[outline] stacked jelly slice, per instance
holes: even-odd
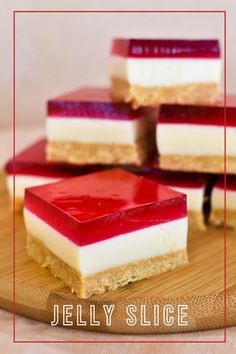
[[[8,191],[11,198],[13,200],[14,188],[13,177],[15,174],[15,207],[16,211],[21,211],[23,206],[25,188],[45,184],[52,183],[59,180],[89,173],[103,168],[100,166],[76,166],[50,162],[46,160],[46,139],[44,138],[31,145],[15,156],[15,158],[8,161],[5,166],[6,179]]]
[[[82,88],[48,102],[47,129],[48,146],[47,147],[47,158],[51,161],[64,161],[76,164],[133,164],[140,165],[146,161],[155,150],[154,131],[154,118],[156,110],[148,108],[141,108],[137,110],[133,110],[129,104],[123,103],[118,103],[113,100],[108,89],[98,88]]]
[[[228,106],[226,110],[226,120],[224,116],[224,107],[220,106],[202,106],[180,105],[163,105],[160,110],[160,113],[156,128],[156,141],[160,158],[160,166],[162,169],[218,173],[224,173],[224,152],[227,160],[227,173],[236,173],[236,146],[235,142],[236,136],[236,106],[232,107]],[[226,143],[226,151],[224,148],[224,139]]]
[[[156,142],[158,153],[159,167],[173,172],[178,171],[205,173],[211,174],[211,189],[213,188],[211,196],[211,210],[212,215],[210,220],[214,220],[214,224],[222,224],[223,198],[222,200],[224,172],[227,174],[226,195],[230,197],[225,206],[228,217],[226,221],[227,225],[231,227],[236,226],[232,221],[232,215],[234,216],[234,209],[233,205],[236,201],[233,191],[235,187],[236,163],[236,96],[230,95],[226,97],[226,108],[222,100],[215,106],[177,105],[162,105],[159,112],[159,118],[156,125]],[[217,180],[215,187],[213,182]]]
[[[39,263],[49,267],[52,273],[59,277],[83,299],[95,293],[101,293],[108,289],[115,289],[128,283],[152,276],[185,264],[187,260],[187,220],[186,199],[185,195],[152,181],[120,169],[110,170],[73,178],[52,184],[30,188],[26,190],[24,210],[25,221],[28,235],[27,244],[28,253]]]
[[[131,102],[134,107],[145,106],[149,105],[155,107],[160,104],[165,103],[197,104],[210,103],[214,103],[219,99],[221,79],[221,57],[219,44],[218,40],[192,40],[170,39],[126,39],[118,38],[113,41],[111,53],[111,63],[110,74],[112,93],[115,98],[121,101]]]

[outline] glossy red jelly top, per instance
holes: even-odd
[[[236,175],[226,175],[226,188],[227,190],[236,191]],[[215,185],[217,188],[224,189],[224,175],[220,175],[217,179]]]
[[[138,174],[143,176],[158,183],[172,187],[195,188],[204,188],[206,184],[208,179],[208,175],[207,174],[199,173],[177,172],[167,171],[161,170],[157,168],[150,168],[146,167],[148,168],[140,168],[138,172]]]
[[[100,168],[97,166],[92,167],[86,166],[76,166],[53,162],[48,162],[45,155],[46,143],[46,139],[42,139],[31,145],[15,156],[15,162],[12,158],[5,166],[5,170],[9,175],[13,174],[22,175],[27,175],[47,177],[57,177],[66,178],[88,173],[94,171],[96,171]]]
[[[48,117],[64,118],[68,117],[81,118],[86,117],[91,118],[122,120],[133,120],[149,115],[153,112],[153,109],[141,107],[137,110],[133,110],[130,104],[117,102],[112,99],[109,89],[103,88],[81,88],[74,91],[54,99],[48,101]]]
[[[220,106],[203,106],[181,105],[176,105],[178,104],[170,105],[166,104],[161,106],[158,120],[157,124],[182,124],[203,125],[224,126],[224,107]],[[236,107],[228,106],[226,109],[226,127],[236,127]]]
[[[212,59],[216,58],[220,58],[220,48],[218,40],[186,40],[176,39],[122,39],[118,38],[113,40],[112,49],[112,54],[125,57],[136,58],[208,58]]]
[[[62,234],[78,245],[82,246],[97,242],[126,233],[136,230],[178,219],[186,216],[186,196],[149,180],[141,176],[137,176],[121,169],[114,169],[65,180],[56,183],[26,189],[25,200],[25,208],[32,212]]]

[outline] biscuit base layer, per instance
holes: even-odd
[[[154,136],[151,136],[138,141],[132,145],[127,145],[87,143],[64,142],[52,141],[48,142],[46,154],[49,161],[67,162],[73,164],[129,164],[140,165],[148,159],[152,155],[155,153],[155,147]]]
[[[217,156],[200,156],[178,155],[161,155],[159,158],[159,164],[160,168],[167,170],[197,172],[220,173],[224,173],[224,158]],[[236,157],[227,156],[226,170],[228,174],[236,174]]]
[[[191,229],[204,231],[206,230],[206,226],[204,222],[204,216],[203,212],[193,211],[188,211],[188,216],[189,228]]]
[[[187,263],[188,261],[187,250],[185,249],[170,253],[166,255],[151,258],[138,261],[84,277],[77,271],[68,265],[56,256],[40,241],[31,235],[27,235],[27,253],[43,267],[48,267],[53,275],[60,278],[66,285],[70,287],[71,291],[76,293],[80,298],[87,298],[94,294],[100,294],[108,290],[114,290],[121,286],[124,286],[131,282],[133,282],[159,274],[176,268]]]
[[[215,83],[211,83],[189,84],[170,87],[142,87],[131,85],[127,82],[123,80],[115,78],[111,78],[111,82],[112,94],[115,100],[120,101],[131,102],[133,108],[137,108],[140,106],[155,106],[165,103],[194,104],[213,104],[220,100],[220,86]]]
[[[223,226],[224,224],[224,209],[215,209],[211,211],[210,219],[210,223],[215,226]],[[231,228],[235,228],[236,230],[236,210],[227,210],[226,213],[226,226]]]

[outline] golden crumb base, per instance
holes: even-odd
[[[73,164],[129,164],[140,165],[146,161],[155,151],[155,147],[154,136],[150,135],[151,136],[139,140],[132,145],[127,145],[91,143],[60,142],[56,141],[49,141],[47,147],[46,154],[49,161],[67,162]]]
[[[224,209],[215,209],[211,211],[210,218],[210,223],[215,226],[223,226],[224,224]],[[226,226],[231,228],[235,228],[236,230],[236,210],[226,210]]]
[[[166,255],[154,257],[138,261],[91,275],[86,277],[83,276],[77,271],[68,265],[56,256],[40,241],[31,235],[27,235],[27,253],[43,267],[48,267],[53,275],[60,278],[67,286],[81,298],[87,298],[94,294],[100,294],[108,290],[114,290],[121,286],[124,286],[131,282],[133,282],[159,274],[174,269],[187,263],[188,261],[187,250],[186,249],[170,253]]]
[[[224,158],[217,156],[200,156],[178,155],[161,155],[159,159],[159,164],[160,168],[168,170],[179,171],[197,172],[220,173],[224,173]],[[227,156],[226,170],[228,174],[236,174],[236,157]]]
[[[206,226],[204,222],[204,216],[203,212],[193,211],[188,211],[188,218],[189,228],[191,229],[204,231],[206,230]]]
[[[124,80],[112,77],[111,82],[112,95],[115,100],[120,101],[131,102],[133,108],[137,108],[140,106],[156,106],[164,103],[168,103],[173,104],[173,103],[182,104],[213,104],[220,100],[220,86],[215,83],[208,83],[190,84],[168,87],[142,87],[131,85]]]

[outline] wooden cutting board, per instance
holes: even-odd
[[[126,333],[167,333],[191,331],[224,327],[224,244],[223,229],[210,227],[206,232],[190,230],[188,246],[189,264],[176,270],[145,280],[130,284],[123,288],[84,300],[78,298],[46,269],[42,268],[27,256],[25,245],[26,234],[22,215],[18,214],[16,218],[16,313],[41,321],[49,322],[53,321],[54,304],[58,305],[60,317],[60,325],[62,325],[62,305],[72,305],[67,311],[72,312],[73,327],[82,329],[107,332]],[[0,255],[1,259],[0,276],[0,305],[11,312],[13,303],[12,286],[13,278],[12,213],[5,187],[3,174],[0,179],[1,202],[0,223],[1,227],[0,242]],[[227,229],[227,326],[236,325],[236,233]],[[181,326],[177,323],[178,315],[178,305],[188,305],[185,310],[187,325]],[[130,305],[134,305],[136,320],[133,326],[127,323],[128,316],[126,308]],[[111,325],[107,324],[103,305],[115,305],[112,315]],[[165,305],[171,305],[171,319],[173,323],[169,326],[163,322],[163,311],[167,311]],[[81,316],[86,325],[77,326],[77,309],[81,310]],[[96,321],[100,321],[100,325],[91,324],[93,309]],[[154,312],[160,315],[159,321],[154,322]],[[145,325],[140,322],[145,319],[150,323]]]

